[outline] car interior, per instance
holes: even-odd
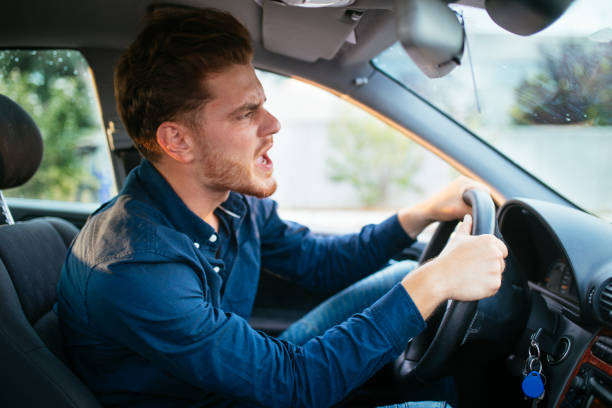
[[[120,187],[129,172],[141,159],[122,125],[115,106],[113,70],[117,60],[137,34],[146,14],[157,7],[211,7],[228,11],[249,29],[255,51],[253,65],[258,69],[306,82],[342,98],[385,122],[452,165],[459,172],[483,182],[492,190],[492,201],[480,196],[468,197],[481,233],[495,233],[507,243],[510,252],[501,288],[495,296],[476,302],[449,302],[440,306],[428,322],[428,329],[412,341],[398,359],[352,393],[340,406],[376,407],[401,395],[418,395],[418,389],[444,376],[454,377],[459,407],[509,406],[578,407],[612,407],[612,265],[609,248],[612,244],[612,227],[609,222],[580,208],[487,142],[377,68],[371,60],[398,41],[416,68],[433,81],[445,76],[469,59],[465,23],[449,3],[486,10],[493,23],[518,36],[532,36],[560,19],[573,0],[221,0],[56,1],[25,0],[5,4],[0,19],[0,48],[10,50],[68,49],[80,51],[92,71],[99,110],[106,133],[116,185]],[[71,369],[63,351],[57,316],[53,310],[56,286],[66,251],[92,209],[68,205],[4,200],[0,192],[0,380],[0,407],[96,407],[101,405]],[[39,169],[44,148],[40,130],[29,114],[8,97],[0,94],[0,191],[25,184]],[[326,298],[322,295],[309,293],[265,270],[261,274],[251,326],[275,336]],[[440,253],[457,222],[440,223],[430,240],[399,253],[396,259],[412,259],[423,263]],[[543,379],[543,391],[536,400],[526,397],[525,385],[534,372]]]

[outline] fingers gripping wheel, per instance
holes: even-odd
[[[444,364],[459,347],[474,316],[477,308],[477,301],[469,302],[461,302],[450,300],[440,306],[428,319],[426,329],[409,343],[405,351],[395,360],[393,367],[395,376],[401,381],[410,381],[425,382],[440,376]],[[483,190],[474,189],[464,192],[463,197],[464,201],[472,207],[472,235],[493,234],[496,229],[495,206],[489,194]],[[424,251],[418,263],[422,264],[438,255],[443,249],[458,221],[441,222]]]

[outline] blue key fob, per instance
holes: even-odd
[[[539,397],[543,394],[544,390],[544,383],[540,374],[536,371],[532,371],[525,377],[522,383],[522,389],[525,395],[530,398],[534,399]]]

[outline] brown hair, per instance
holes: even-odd
[[[208,74],[220,72],[231,65],[249,63],[253,54],[250,36],[246,28],[231,15],[218,10],[169,7],[160,7],[152,10],[146,19],[144,29],[120,58],[114,75],[115,93],[120,117],[140,153],[149,160],[158,160],[162,151],[156,140],[156,131],[160,124],[168,120],[185,120],[194,125],[195,116],[194,112],[211,97],[203,83]]]

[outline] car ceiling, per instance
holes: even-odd
[[[138,33],[143,16],[151,5],[177,5],[201,7],[212,7],[228,11],[248,27],[255,45],[273,53],[312,63],[319,59],[336,59],[343,65],[365,62],[396,41],[395,23],[392,13],[394,0],[356,0],[350,7],[334,8],[330,7],[313,9],[286,6],[274,0],[183,0],[179,1],[125,0],[89,0],[85,3],[77,0],[48,1],[36,0],[26,0],[5,3],[0,18],[0,46],[14,48],[44,47],[55,48],[90,48],[120,50],[125,49]],[[482,6],[484,0],[464,0],[459,3]],[[353,33],[357,44],[346,42]]]

